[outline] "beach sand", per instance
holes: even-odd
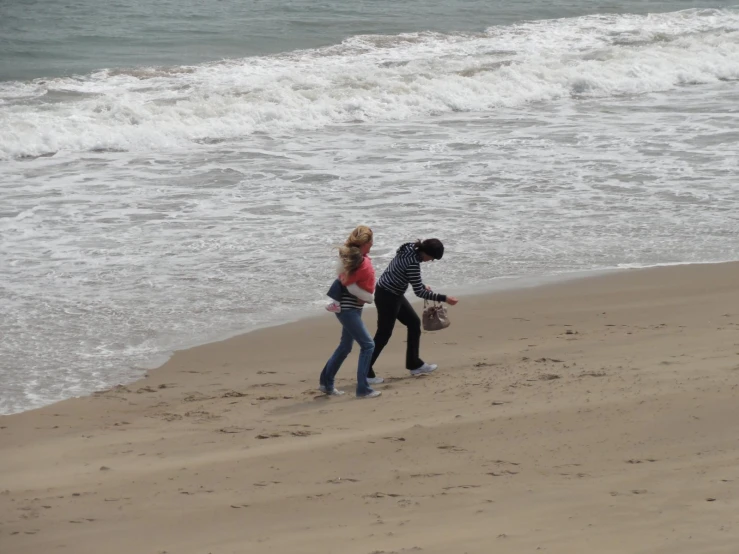
[[[0,418],[0,551],[4,554],[75,554],[376,553],[736,553],[739,542],[739,263],[633,270],[533,288],[463,298],[450,312],[452,327],[422,337],[422,357],[441,366],[434,375],[412,378],[403,367],[404,329],[400,326],[375,369],[388,380],[379,399],[355,400],[356,349],[338,375],[346,396],[328,398],[316,392],[319,371],[338,342],[340,327],[329,314],[176,353],[169,362],[135,383],[26,413]],[[374,332],[374,311],[366,311],[365,320]]]

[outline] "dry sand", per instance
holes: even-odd
[[[378,553],[737,553],[739,539],[739,263],[638,270],[529,289],[465,298],[451,310],[451,328],[422,336],[422,355],[441,366],[433,376],[411,378],[403,368],[404,333],[400,327],[376,368],[388,380],[379,399],[358,400],[353,397],[356,350],[340,372],[338,385],[349,394],[329,399],[316,393],[318,373],[338,341],[339,326],[330,314],[177,353],[168,363],[139,382],[22,414],[0,418],[0,553],[5,554],[73,554]],[[374,331],[374,311],[366,311],[365,319]]]

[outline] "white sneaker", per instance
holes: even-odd
[[[434,372],[438,368],[437,364],[432,364],[424,363],[421,367],[410,371],[411,375],[415,376],[428,374]]]
[[[358,395],[357,398],[363,398],[361,399],[370,398],[375,398],[380,396],[382,392],[378,391],[374,391],[374,390],[369,393],[365,395]]]
[[[328,391],[326,387],[322,385],[319,386],[319,391],[325,393],[323,394],[332,395],[343,395],[346,393],[345,392],[335,388],[331,391]]]
[[[381,384],[384,382],[384,378],[380,377],[373,377],[371,378],[367,378],[367,383],[373,385],[377,384]]]

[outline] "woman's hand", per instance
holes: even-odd
[[[455,297],[451,296],[447,296],[446,301],[448,304],[452,305],[452,306],[457,304],[458,303],[458,299]]]

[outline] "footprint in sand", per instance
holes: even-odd
[[[607,373],[603,372],[584,372],[586,373],[582,373],[577,377],[581,377],[580,378],[589,376],[592,377],[603,377],[607,375]]]
[[[297,431],[292,431],[289,433],[293,436],[299,437],[303,437],[316,434],[321,434],[316,432],[305,430],[295,430]]]
[[[161,413],[156,416],[165,421],[170,422],[181,420],[183,419],[183,416],[178,414],[170,413]]]
[[[375,492],[375,493],[364,495],[363,498],[381,498],[390,497],[394,498],[402,496],[402,495],[394,493]]]
[[[231,390],[229,390],[221,395],[221,398],[239,398],[247,396],[246,394],[237,391]]]
[[[454,446],[455,445],[439,445],[441,446],[437,446],[437,448],[451,452],[466,452],[466,450],[462,448]]]
[[[215,419],[220,419],[221,416],[216,415],[206,411],[200,410],[192,410],[194,411],[189,411],[184,414],[187,417],[192,418],[196,421],[203,421]]]
[[[629,491],[629,492],[634,495],[639,495],[646,494],[649,492],[645,489],[636,489]],[[617,491],[611,491],[609,494],[612,496],[619,496],[623,494]]]
[[[232,426],[234,427],[225,427],[217,430],[217,432],[227,434],[235,434],[248,431],[254,430],[254,428],[247,428]]]
[[[189,402],[204,401],[212,399],[213,397],[204,394],[199,392],[191,392],[186,395],[183,399],[184,402]]]

